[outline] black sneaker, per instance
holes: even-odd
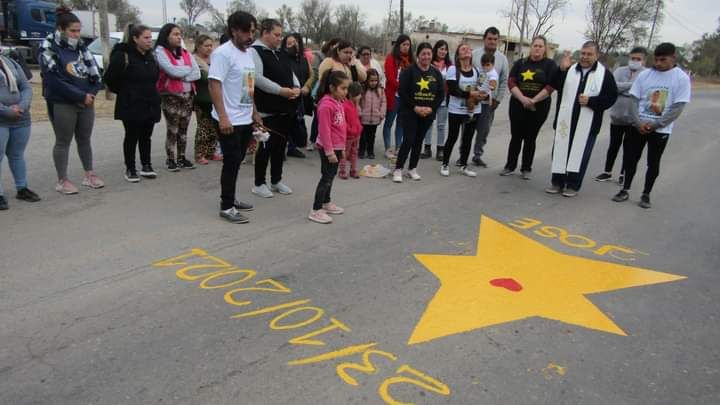
[[[627,191],[623,189],[616,194],[616,195],[612,197],[612,200],[616,202],[623,202],[629,199],[629,195]]]
[[[28,202],[37,202],[41,200],[41,199],[37,194],[26,187],[17,190],[16,199],[21,200]]]
[[[254,209],[253,205],[235,200],[234,204],[234,208],[235,208],[239,211],[253,211]]]
[[[231,207],[230,209],[226,210],[221,210],[218,215],[229,222],[239,224],[244,223],[248,223],[249,219],[238,212],[235,207]]]
[[[359,153],[358,155],[358,159],[365,159],[365,155],[366,157],[365,153]]]
[[[641,197],[641,201],[637,204],[641,207],[645,209],[648,209],[652,207],[650,200],[649,194],[642,194]]]
[[[455,162],[456,167],[462,167],[466,165],[459,159]]]
[[[9,208],[7,201],[4,196],[0,195],[0,210],[8,210]]]
[[[498,174],[501,176],[509,176],[513,174],[514,170],[508,169],[509,168],[505,168]]]
[[[603,182],[610,180],[612,177],[613,176],[609,173],[605,172],[595,177],[595,179],[596,181]]]
[[[374,153],[369,153],[367,156],[368,159],[373,160],[375,159],[375,157]]]
[[[169,159],[166,161],[167,169],[168,171],[172,172],[176,172],[180,171],[180,169],[175,161],[176,160]]]
[[[479,157],[474,157],[472,160],[473,164],[476,166],[486,168],[487,166],[487,164]]]
[[[288,157],[301,158],[306,158],[306,155],[298,149],[296,148],[288,151],[287,154]]]
[[[177,161],[177,163],[178,167],[186,169],[195,169],[195,165],[184,157],[179,157]]]
[[[125,176],[124,176],[127,181],[131,183],[136,183],[140,181],[140,179],[135,169],[130,169],[126,170]]]
[[[149,164],[143,165],[139,172],[140,176],[144,177],[145,178],[153,179],[157,177],[157,173],[153,170],[152,165]]]

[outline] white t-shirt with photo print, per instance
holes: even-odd
[[[639,104],[638,109],[640,120],[644,122],[654,122],[660,119],[667,111],[671,105],[678,103],[689,103],[691,96],[691,86],[689,76],[677,66],[667,71],[659,71],[653,68],[642,71],[631,87],[630,94],[639,100]],[[675,123],[671,123],[663,128],[658,128],[655,132],[666,134],[671,134]]]
[[[252,123],[253,103],[255,76],[255,66],[250,48],[242,51],[235,46],[232,41],[228,41],[212,52],[208,78],[220,81],[222,85],[224,106],[228,117],[233,126],[248,125]],[[219,115],[213,105],[212,117],[219,122]]]

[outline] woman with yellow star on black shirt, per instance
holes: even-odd
[[[410,158],[407,175],[413,180],[422,180],[416,169],[419,160],[425,135],[435,119],[436,113],[445,96],[443,79],[441,73],[431,64],[432,56],[432,46],[426,42],[418,45],[416,62],[400,74],[399,87],[398,93],[400,98],[399,115],[404,134],[403,141],[398,154],[393,178],[393,182],[402,182],[402,171],[409,154]]]
[[[511,131],[511,139],[508,150],[507,162],[500,175],[505,176],[511,175],[516,169],[521,149],[522,149],[521,176],[525,181],[529,179],[535,152],[535,143],[540,129],[546,120],[551,106],[550,96],[554,89],[554,85],[558,71],[558,66],[553,60],[546,57],[547,44],[545,37],[539,36],[534,38],[531,44],[530,56],[517,61],[513,66],[509,75],[508,86],[512,95],[509,107],[509,112]]]

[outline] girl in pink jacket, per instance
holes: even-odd
[[[332,71],[323,76],[320,85],[321,92],[319,96],[321,98],[317,108],[318,130],[318,137],[316,143],[321,159],[321,177],[316,190],[313,207],[308,217],[311,221],[323,224],[330,224],[333,219],[327,214],[336,215],[341,215],[345,211],[331,201],[331,190],[334,178],[338,171],[339,161],[342,157],[345,149],[347,134],[347,125],[343,106],[343,102],[346,97],[350,79],[343,71]]]
[[[380,74],[374,69],[367,70],[367,79],[364,85],[364,89],[363,96],[360,107],[360,116],[363,128],[359,146],[359,158],[363,160],[367,154],[367,159],[375,159],[374,149],[376,129],[385,118],[387,107],[387,103],[384,91],[380,84]]]

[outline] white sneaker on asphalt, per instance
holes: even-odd
[[[322,224],[328,224],[332,223],[332,218],[322,209],[318,210],[311,210],[310,214],[308,215],[308,219],[314,222]]]
[[[466,166],[461,169],[461,173],[469,177],[476,177],[477,175],[477,173],[475,171],[471,170]]]
[[[260,186],[254,186],[251,190],[252,193],[264,198],[272,198],[274,195],[270,189],[268,188],[267,184],[264,184]]]
[[[450,173],[448,166],[444,165],[442,165],[440,169],[440,174],[443,176],[447,177],[451,174]]]
[[[288,195],[293,193],[292,189],[283,183],[281,182],[276,183],[278,184],[272,184],[271,187],[271,191],[276,192],[283,195]]]
[[[393,182],[398,183],[402,183],[403,179],[402,170],[400,169],[395,169],[393,173]]]
[[[408,175],[412,180],[417,181],[419,181],[423,178],[418,174],[416,169],[411,169],[413,170],[408,171]]]

